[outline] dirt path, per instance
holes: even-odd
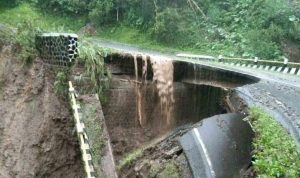
[[[68,109],[68,104],[56,96],[53,91],[54,73],[52,72],[40,62],[36,62],[29,68],[22,67],[15,57],[11,57],[12,49],[7,47],[0,54],[0,136],[0,178],[29,178],[36,177],[40,178],[51,177],[56,178],[61,177],[68,178],[66,177],[75,178],[84,177],[84,172],[82,168],[79,148],[75,136],[72,132],[73,128],[71,116]]]

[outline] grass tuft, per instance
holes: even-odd
[[[165,165],[165,166],[164,170],[160,173],[160,177],[175,178],[180,178],[180,176],[178,172],[178,169],[174,161],[169,161],[171,162],[167,162]]]
[[[118,170],[120,170],[126,166],[131,164],[136,160],[143,155],[143,149],[138,149],[136,150],[131,153],[130,153],[127,155],[121,160],[119,165],[118,166]]]

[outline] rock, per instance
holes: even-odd
[[[166,158],[171,158],[175,155],[179,154],[182,150],[182,148],[178,146],[175,147],[168,151],[164,153],[166,156]]]

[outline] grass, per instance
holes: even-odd
[[[24,3],[14,7],[0,6],[0,36],[1,38],[0,43],[7,43],[7,41],[19,44],[21,50],[18,54],[18,56],[24,65],[30,65],[38,55],[35,44],[35,37],[38,33],[43,32],[55,31],[56,32],[71,32],[78,31],[83,25],[83,21],[79,19],[74,20],[73,18],[52,16],[53,15],[45,14],[38,10],[33,4],[28,3]],[[13,30],[17,31],[16,34],[6,33]],[[12,30],[4,30],[6,29],[10,29],[10,26]]]
[[[72,32],[77,33],[85,24],[85,19],[57,16],[42,12],[37,8],[33,5],[28,3],[24,3],[15,7],[0,7],[0,23],[4,23],[13,27],[18,27],[22,23],[29,20],[32,21],[35,26],[43,31],[68,32]],[[213,55],[215,53],[208,49],[197,49],[192,47],[188,48],[182,48],[182,47],[166,45],[158,42],[153,38],[149,32],[144,32],[133,27],[129,27],[125,25],[119,24],[121,25],[109,26],[105,26],[104,28],[98,27],[96,37],[104,39],[123,43],[130,44],[146,49],[150,49],[158,51],[163,52],[173,53],[181,51],[198,54],[200,53]]]
[[[174,161],[170,161],[166,163],[164,168],[162,172],[160,173],[160,177],[173,178],[180,178],[180,176],[178,172],[178,169]]]
[[[161,169],[162,168],[160,164],[158,163],[156,164],[151,165],[151,167],[149,173],[149,177],[151,178],[155,178],[157,176]]]
[[[120,162],[120,163],[117,168],[119,169],[117,170],[120,170],[126,166],[131,164],[141,156],[143,155],[143,149],[138,149],[134,151],[125,156]]]
[[[128,27],[124,25],[118,25],[120,26],[108,27],[104,28],[106,29],[102,29],[98,30],[97,35],[99,37],[105,39],[123,43],[135,45],[142,48],[149,49],[154,49],[160,51],[166,51],[173,52],[176,50],[163,45],[162,45],[153,40],[149,34],[148,33],[144,33],[140,31],[137,29]]]
[[[116,26],[106,27],[102,29],[98,29],[97,36],[103,39],[119,42],[134,45],[138,47],[146,49],[150,49],[162,52],[173,53],[183,51],[191,53],[199,54],[200,53],[209,54],[213,54],[211,51],[192,48],[184,48],[175,46],[165,45],[154,40],[150,33],[144,32],[143,32],[133,27],[129,27],[125,25],[118,25]]]
[[[293,139],[284,128],[269,115],[259,108],[254,107],[250,109],[250,119],[253,125],[256,135],[253,143],[255,150],[254,157],[255,161],[253,162],[255,171],[259,177],[265,178],[270,177],[286,177],[295,178],[300,177],[300,152],[295,143]]]
[[[84,27],[84,20],[82,19],[75,19],[68,17],[60,17],[48,14],[43,13],[33,6],[33,5],[26,3],[21,4],[21,5],[11,8],[0,7],[0,23],[8,24],[9,25],[15,27],[22,22],[30,20],[34,22],[35,26],[44,30],[49,31],[56,31],[75,32],[79,30],[83,25]]]

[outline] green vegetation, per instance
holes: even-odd
[[[149,177],[151,178],[155,178],[159,172],[162,168],[160,164],[158,163],[156,164],[152,164],[149,172]]]
[[[104,90],[108,88],[109,87],[109,83],[111,76],[110,72],[107,69],[104,64],[104,57],[105,57],[111,52],[97,45],[91,43],[87,41],[84,40],[80,43],[79,48],[79,61],[85,67],[85,71],[84,76],[88,77],[89,80],[91,84],[91,88],[89,88],[93,91],[91,92],[98,93],[100,98],[101,102],[106,102],[106,98],[103,94]]]
[[[57,73],[55,79],[54,86],[54,90],[55,94],[57,94],[59,96],[63,97],[67,97],[68,91],[68,83],[67,79],[68,81],[67,73],[63,72],[64,71],[60,71],[58,72]]]
[[[140,45],[143,47],[156,48],[160,48],[156,46],[166,46],[177,49],[219,54],[220,53],[231,56],[240,56],[251,57],[255,56],[268,59],[278,58],[282,55],[285,41],[292,41],[296,42],[299,38],[299,18],[297,14],[298,3],[294,1],[276,0],[228,0],[224,1],[206,0],[179,0],[175,1],[171,0],[92,0],[85,1],[65,0],[38,0],[37,6],[52,14],[60,14],[85,18],[87,22],[91,23],[98,27],[98,33],[102,36],[110,38]]]
[[[48,14],[43,14],[36,8],[31,4],[26,3],[14,7],[0,6],[0,17],[1,21],[0,28],[0,35],[1,39],[0,43],[8,42],[11,43],[15,43],[19,45],[20,49],[19,57],[23,64],[31,64],[33,60],[37,57],[37,51],[35,47],[35,36],[39,33],[46,31],[71,31],[77,29],[81,26],[80,20],[75,23],[70,23],[73,19],[65,17],[66,18],[57,18],[56,16],[52,16]],[[1,1],[0,4],[4,4]]]
[[[14,29],[5,25],[1,24],[3,25],[0,25],[0,50],[2,46],[2,45],[11,43],[14,39],[15,41],[14,30]]]
[[[253,125],[256,135],[254,141],[254,147],[255,151],[254,156],[254,169],[259,177],[265,178],[270,177],[288,177],[295,178],[300,177],[300,152],[291,136],[290,136],[285,129],[270,116],[261,109],[259,108],[250,108],[250,119]]]
[[[122,25],[105,27],[105,29],[102,29],[97,32],[97,36],[104,39],[128,44],[137,45],[142,48],[147,49],[151,49],[163,52],[175,52],[182,49],[180,47],[168,46],[161,43],[152,38],[152,37],[149,33],[141,31],[136,28],[129,27],[121,24]],[[184,49],[193,52],[199,52],[199,50],[197,50],[190,48],[186,48]]]
[[[3,23],[9,25],[13,27],[17,27],[22,23],[27,22],[29,21],[33,26],[33,27],[37,28],[41,31],[57,31],[61,32],[62,31],[67,32],[78,31],[84,24],[83,20],[79,18],[78,17],[75,21],[73,17],[61,16],[57,16],[49,14],[47,14],[43,12],[33,4],[25,3],[23,3],[19,5],[12,8],[7,7],[3,6],[0,6],[0,23]],[[19,28],[19,30],[24,30],[23,28]]]
[[[165,178],[163,177],[172,178],[180,178],[180,177],[177,166],[176,165],[174,161],[170,161],[166,163],[164,168],[162,172],[161,172],[159,177]]]
[[[118,170],[120,170],[126,166],[131,164],[136,160],[143,155],[143,149],[138,149],[134,151],[125,156],[120,162],[118,166],[117,165]]]
[[[222,54],[228,56],[258,57],[266,59],[278,59],[282,56],[287,42],[298,44],[300,29],[298,13],[299,5],[297,1],[273,0],[227,0],[223,1],[207,0],[124,0],[89,0],[85,1],[69,0],[27,0],[26,4],[19,1],[14,1],[13,5],[5,5],[1,6],[0,18],[1,22],[13,25],[17,24],[26,19],[32,19],[37,26],[45,30],[66,31],[77,31],[87,23],[91,24],[96,27],[98,36],[132,44],[136,44],[142,47],[171,51],[183,50],[197,53],[216,54],[214,55]],[[5,0],[1,3],[8,4]]]
[[[149,172],[149,177],[154,178],[154,177],[163,178],[167,177],[168,178],[180,178],[180,173],[179,175],[178,169],[174,160],[170,160],[165,163],[162,163],[152,164]]]
[[[81,103],[83,114],[82,120],[86,127],[86,131],[89,138],[89,142],[92,159],[94,167],[98,170],[100,170],[101,165],[99,165],[102,157],[102,149],[104,146],[104,141],[102,132],[102,128],[99,117],[97,112],[96,107],[90,104],[83,104]],[[96,176],[99,177],[103,177],[100,175]],[[98,173],[101,174],[101,172]]]
[[[19,24],[18,25],[18,29],[23,29],[21,30],[17,30],[16,36],[15,39],[16,39],[15,42],[20,45],[21,50],[19,56],[23,63],[23,64],[27,65],[32,63],[35,58],[36,58],[38,53],[36,48],[35,43],[36,36],[39,32],[38,29],[35,28],[32,21],[25,21]]]

